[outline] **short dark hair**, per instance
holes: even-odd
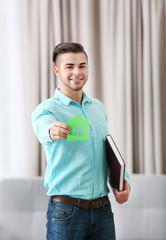
[[[56,63],[56,59],[58,55],[65,53],[73,52],[74,53],[84,53],[86,56],[88,60],[88,57],[85,51],[83,46],[79,43],[71,42],[63,42],[65,43],[61,43],[57,45],[54,49],[52,59],[54,63]]]

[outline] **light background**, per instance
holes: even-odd
[[[72,41],[81,42],[89,56],[90,74],[88,82],[84,90],[91,97],[97,98],[103,102],[106,108],[109,120],[109,130],[116,142],[125,160],[129,173],[157,174],[166,173],[166,126],[166,99],[165,95],[166,89],[166,1],[161,0],[63,0],[0,0],[0,133],[0,177],[22,177],[43,175],[46,163],[44,153],[33,132],[31,122],[31,114],[35,107],[42,101],[53,95],[58,82],[53,73],[52,54],[54,46],[63,41]]]

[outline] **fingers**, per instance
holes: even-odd
[[[70,130],[70,126],[67,125],[67,124],[60,122],[54,122],[53,125],[54,126],[62,128],[69,130]]]
[[[121,192],[119,192],[116,188],[114,192],[116,200],[119,204],[122,204],[127,201],[128,197],[127,197]]]
[[[67,134],[68,134],[72,133],[68,130],[70,130],[70,128],[67,124],[60,122],[54,122],[51,127],[50,130],[50,137],[54,140],[60,140],[65,139],[67,138]]]
[[[126,180],[125,179],[124,186],[124,190],[122,191],[118,191],[116,188],[114,191],[115,196],[116,200],[119,204],[122,204],[128,200],[129,196],[129,186]]]

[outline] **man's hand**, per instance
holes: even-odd
[[[123,191],[119,191],[116,189],[114,190],[114,194],[117,202],[120,204],[122,204],[128,200],[129,196],[130,187],[129,186],[126,180],[124,182],[124,189]]]
[[[64,123],[60,122],[54,122],[51,127],[50,130],[50,136],[52,140],[60,140],[65,139],[67,138],[67,134],[68,134],[72,133],[68,130],[70,130],[70,127]]]

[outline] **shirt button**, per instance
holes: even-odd
[[[96,182],[99,180],[96,178],[95,181]]]
[[[100,162],[98,161],[100,160],[96,160],[96,163]]]

